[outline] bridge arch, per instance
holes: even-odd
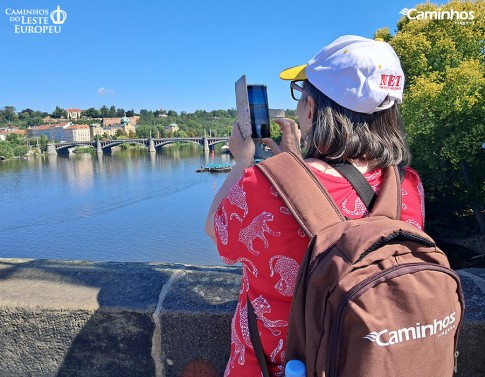
[[[65,143],[57,144],[55,145],[55,149],[58,154],[65,154],[70,153],[79,148],[83,148],[88,147],[95,148],[95,146],[90,143],[79,142],[77,143]]]
[[[202,145],[200,141],[194,140],[190,140],[184,139],[186,140],[164,140],[160,142],[155,141],[155,148],[162,148],[162,147],[170,144],[181,143],[189,143],[193,144]]]
[[[226,144],[228,141],[228,139],[222,139],[220,140],[212,141],[207,144],[210,146],[211,146],[219,144]]]
[[[146,142],[141,141],[137,140],[124,140],[126,141],[121,140],[119,141],[124,141],[115,145],[119,145],[124,144],[134,145],[138,145],[142,146],[147,147],[147,146]]]

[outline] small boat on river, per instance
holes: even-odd
[[[196,172],[208,172],[212,173],[225,172],[229,172],[232,168],[232,166],[228,164],[209,164],[207,165],[196,169]]]

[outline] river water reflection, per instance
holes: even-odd
[[[75,154],[70,156],[50,156],[0,162],[0,257],[61,259],[76,260],[173,262],[195,264],[222,265],[215,247],[204,231],[204,221],[215,191],[226,177],[225,173],[196,173],[195,169],[207,163],[233,163],[228,155],[222,155],[216,151],[214,157],[197,145],[168,146],[156,154],[143,151],[121,151],[108,155]]]

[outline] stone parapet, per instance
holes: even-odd
[[[237,267],[196,266],[158,263],[119,263],[39,260],[23,259],[0,259],[0,376],[16,377],[73,376],[114,376],[119,377],[158,376],[222,376],[228,357],[230,346],[230,322],[235,309],[240,286],[241,270]],[[459,346],[460,354],[457,376],[476,377],[485,375],[485,299],[485,270],[471,269],[459,271],[464,286],[467,308]]]
[[[16,377],[73,376],[130,376],[181,376],[186,368],[192,370],[213,371],[212,375],[223,375],[230,347],[230,321],[236,306],[240,280],[240,268],[202,267],[157,263],[115,263],[13,259],[0,259],[0,376]]]

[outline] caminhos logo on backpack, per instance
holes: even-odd
[[[411,340],[422,339],[432,336],[436,336],[440,337],[446,335],[451,331],[456,328],[455,322],[456,318],[455,317],[456,313],[454,312],[440,320],[436,319],[432,323],[423,325],[418,322],[415,326],[391,331],[387,329],[377,332],[372,332],[365,336],[363,338],[375,343],[379,346],[385,347]]]

